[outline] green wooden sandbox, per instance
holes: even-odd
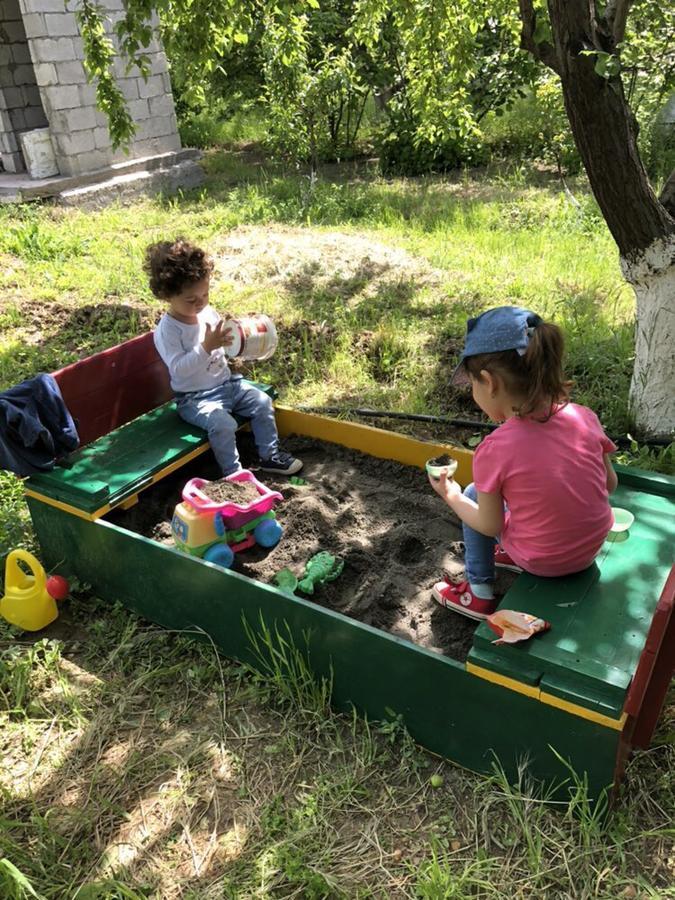
[[[603,789],[618,783],[630,748],[648,746],[670,680],[675,652],[675,566],[671,571],[675,530],[675,480],[619,468],[620,485],[611,503],[631,510],[636,518],[626,541],[606,544],[593,567],[563,580],[520,575],[500,605],[537,614],[551,621],[552,630],[517,646],[494,646],[494,635],[483,623],[477,628],[467,663],[461,663],[272,587],[184,554],[106,521],[107,511],[143,501],[142,490],[208,449],[203,435],[180,420],[171,403],[164,403],[90,440],[71,469],[58,469],[27,481],[27,499],[45,565],[89,584],[103,600],[120,601],[137,613],[170,629],[203,629],[226,656],[256,663],[246,629],[279,628],[307,653],[313,672],[332,677],[334,706],[345,710],[353,705],[371,718],[384,719],[393,710],[420,744],[473,771],[490,772],[496,758],[512,779],[526,760],[531,776],[552,787],[570,776],[561,759],[587,780],[591,797],[597,798]],[[378,457],[420,466],[440,448],[395,433],[277,408],[278,430],[331,441]],[[470,453],[450,448],[460,460],[457,477],[461,484],[470,479]],[[126,359],[128,345],[120,345],[112,359]],[[60,385],[70,406],[66,378]]]

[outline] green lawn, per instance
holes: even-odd
[[[10,898],[153,898],[478,898],[675,898],[673,704],[667,706],[654,747],[632,759],[616,811],[607,825],[591,816],[580,784],[567,808],[546,807],[531,786],[470,775],[415,747],[398,721],[372,723],[333,714],[326,707],[327,686],[311,684],[298,670],[256,674],[219,658],[211,647],[156,628],[97,600],[80,584],[56,638],[37,642],[0,623],[0,733],[1,737],[0,896]],[[526,304],[563,325],[577,398],[593,406],[613,435],[630,431],[627,396],[632,359],[632,295],[620,278],[616,250],[582,183],[572,185],[579,207],[569,202],[556,182],[527,176],[477,173],[446,180],[388,182],[361,176],[316,184],[221,153],[208,158],[209,181],[197,194],[90,212],[42,207],[0,208],[0,389],[149,329],[162,307],[149,294],[141,270],[144,245],[181,233],[210,247],[217,260],[212,302],[222,310],[269,312],[280,327],[278,354],[253,374],[275,382],[285,402],[365,407],[477,417],[468,399],[447,385],[467,315],[507,301]],[[18,481],[0,474],[0,551],[32,541]],[[672,450],[650,455],[636,449],[641,465],[672,467]]]

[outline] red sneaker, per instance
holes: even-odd
[[[511,558],[507,552],[503,549],[501,545],[496,544],[494,553],[495,565],[500,568],[504,568],[517,573],[522,573],[523,569],[516,564]]]
[[[473,593],[468,582],[463,582],[459,584],[452,584],[445,581],[440,581],[435,584],[432,590],[432,595],[438,603],[463,615],[478,620],[483,620],[496,611],[498,604],[498,599],[487,600],[476,597]]]

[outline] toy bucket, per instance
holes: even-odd
[[[267,315],[256,315],[227,319],[224,324],[225,330],[230,330],[234,336],[234,342],[224,349],[228,357],[238,357],[244,360],[266,360],[272,356],[278,344],[277,332],[273,321]]]

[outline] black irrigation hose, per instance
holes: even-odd
[[[476,430],[492,431],[498,426],[494,424],[473,420],[454,418],[449,418],[432,415],[354,408],[298,406],[299,411],[324,414],[353,415],[369,418],[384,418],[423,422],[448,425]],[[667,447],[673,442],[668,439],[656,439],[639,441],[641,444],[651,447]],[[621,436],[615,437],[609,437],[619,448],[629,448],[633,442],[630,438]]]

